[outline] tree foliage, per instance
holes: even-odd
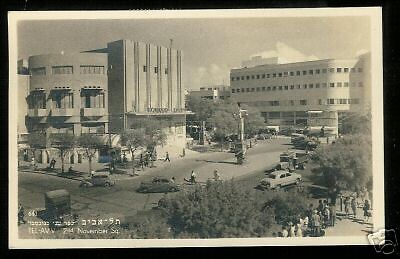
[[[251,106],[245,105],[241,105],[241,108],[246,110],[247,111],[247,115],[245,119],[245,133],[249,135],[254,135],[258,133],[258,131],[266,126],[265,121],[265,120],[261,115],[260,111],[256,108]]]
[[[193,112],[194,112],[194,114],[188,115],[188,121],[191,121],[197,123],[201,121],[206,121],[210,118],[211,118],[217,105],[213,100],[205,99],[202,98],[198,96],[190,96],[189,94],[187,101],[187,109]]]
[[[175,236],[182,238],[210,238],[233,237],[249,237],[262,236],[268,229],[272,222],[273,218],[269,210],[262,210],[262,202],[256,198],[253,192],[242,189],[234,181],[230,181],[222,183],[207,183],[206,187],[197,187],[193,191],[180,193],[172,198],[165,198],[160,205],[165,211],[168,216],[168,221]]]
[[[36,150],[38,149],[45,148],[47,140],[46,139],[46,134],[41,132],[33,132],[29,134],[28,133],[27,141],[32,151],[33,155],[34,155]]]
[[[365,113],[350,113],[346,115],[346,114],[340,119],[340,123],[339,132],[342,134],[371,134],[371,114],[369,111]]]
[[[104,146],[104,144],[102,140],[99,136],[92,134],[82,134],[77,140],[80,147],[83,148],[84,152],[84,157],[88,158],[89,164],[89,174],[92,170],[92,160],[96,154],[96,153],[99,149],[100,148]]]
[[[62,168],[61,172],[64,173],[64,164],[65,156],[71,152],[75,148],[76,144],[76,138],[73,134],[67,133],[54,133],[49,136],[50,142],[52,147],[58,149],[60,153],[59,155],[61,159]]]

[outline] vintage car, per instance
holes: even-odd
[[[111,179],[110,178],[110,173],[107,171],[99,171],[92,173],[92,174],[90,178],[87,178],[81,181],[80,187],[92,187],[96,186],[109,187],[115,185],[115,181]]]
[[[264,189],[278,189],[285,186],[293,184],[300,184],[302,180],[301,175],[296,173],[292,173],[285,170],[278,170],[271,173],[265,178],[261,180],[258,186],[259,188]]]
[[[144,193],[159,193],[176,192],[181,190],[181,186],[176,183],[165,177],[154,177],[152,180],[148,181],[144,181],[142,182],[137,190],[137,192]]]

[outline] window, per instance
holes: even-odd
[[[303,89],[307,89],[307,84],[303,84]]]
[[[168,74],[168,68],[165,68],[165,74]]]
[[[339,104],[347,104],[347,99],[339,99]]]
[[[313,89],[311,88],[313,88],[313,84],[309,84],[309,88]]]
[[[290,100],[289,102],[291,106],[294,106],[295,103],[294,100]]]
[[[269,78],[270,78],[270,74],[266,74],[266,77]]]
[[[349,68],[344,68],[344,73],[348,73],[349,72]]]
[[[300,76],[300,71],[296,71],[296,75],[299,76]]]
[[[236,81],[239,81],[240,79],[240,77],[236,77]]]
[[[234,81],[236,79],[233,77],[232,76],[231,81]],[[157,73],[156,70],[155,73]]]
[[[235,93],[235,89],[232,89],[231,92],[234,93]]]
[[[330,83],[330,87],[334,87],[336,85],[334,83]]]
[[[260,79],[260,75],[258,75],[257,74],[256,79]]]
[[[299,83],[297,86],[297,89],[300,89],[301,87]]]
[[[265,74],[262,74],[262,78],[264,79],[265,78]]]
[[[267,87],[267,91],[270,91],[271,89],[271,87]]]
[[[254,92],[255,90],[255,88],[251,88],[251,92]]]
[[[276,77],[276,73],[273,73],[273,77],[275,78]]]
[[[349,83],[348,82],[344,82],[344,87],[348,87],[349,85]]]
[[[357,71],[356,70],[353,66],[353,68],[351,68],[351,72],[353,73]]]
[[[307,100],[300,100],[300,105],[307,105]]]
[[[245,92],[245,89],[243,88],[241,88],[241,92]]]
[[[325,73],[323,74],[327,73],[327,69],[325,67],[323,70],[322,68],[322,73]]]
[[[256,77],[253,75],[251,75],[251,79],[254,79]]]
[[[282,90],[284,88],[281,86],[279,86],[279,90]]]
[[[316,88],[320,88],[320,84],[318,83],[316,83]]]
[[[288,72],[284,72],[284,76],[287,77],[288,76]]]
[[[85,66],[80,66],[80,74],[105,74],[104,66],[100,66],[84,65]]]
[[[342,83],[340,82],[338,82],[337,85],[337,87],[342,87]]]
[[[64,109],[67,108],[73,108],[74,105],[73,100],[73,93],[62,91],[54,91],[56,92],[52,93],[52,103],[54,108]]]
[[[88,91],[81,91],[81,99],[82,103],[81,107],[88,108],[104,108],[105,102],[105,97],[104,93],[100,93],[96,91],[92,91],[90,90]]]
[[[309,70],[309,74],[312,75],[313,75],[313,70]]]
[[[318,102],[319,105],[322,105],[322,99],[319,99]]]
[[[45,92],[41,91],[35,91],[37,92],[32,92],[27,100],[28,100],[28,105],[29,109],[46,109],[46,96]]]
[[[334,99],[327,99],[327,103],[331,105],[334,104]]]
[[[40,75],[46,75],[46,68],[44,67],[40,67],[36,68],[32,68],[31,71],[31,75],[35,75],[33,76]]]
[[[290,73],[290,76],[294,76],[294,72],[292,70]]]
[[[342,68],[338,68],[336,69],[337,73],[341,73],[342,72]]]
[[[266,89],[266,87],[262,87],[262,91],[265,91]]]
[[[316,69],[315,72],[316,74],[320,74],[320,69]]]
[[[278,73],[278,76],[281,77],[282,77],[282,73]]]
[[[335,71],[335,69],[334,68],[330,68],[329,71],[330,73],[334,73]]]
[[[358,70],[359,73],[362,73],[363,71],[361,67],[359,67]]]
[[[246,92],[250,92],[250,88],[246,88]]]
[[[307,75],[307,71],[303,71],[303,75]]]
[[[158,67],[154,67],[154,73],[156,73],[157,75],[158,71]],[[234,79],[236,78],[232,77],[232,81],[234,81]]]
[[[288,86],[286,84],[284,87],[285,90],[288,90]]]
[[[273,86],[272,89],[273,90],[275,91],[276,90],[276,86]]]
[[[147,72],[147,66],[145,64],[143,67],[143,72]]]
[[[208,88],[208,90],[212,90],[212,88]]]
[[[260,87],[257,87],[256,90],[258,93],[260,91]]]
[[[53,66],[52,69],[52,74],[73,74],[73,66]]]
[[[327,83],[322,83],[322,87],[325,88],[327,87]]]
[[[290,89],[294,89],[294,85],[292,85],[291,84]]]
[[[358,87],[363,87],[363,82],[359,82],[358,85]]]
[[[250,78],[250,76],[246,76],[246,80],[249,80]]]

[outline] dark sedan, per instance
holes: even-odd
[[[144,193],[161,193],[176,192],[181,190],[181,189],[180,185],[179,185],[167,178],[163,177],[155,177],[151,180],[142,182],[137,190],[137,192]]]

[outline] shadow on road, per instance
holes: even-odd
[[[196,160],[196,162],[200,162],[215,163],[230,164],[236,165],[237,164],[236,162],[228,161],[220,161],[204,160]]]

